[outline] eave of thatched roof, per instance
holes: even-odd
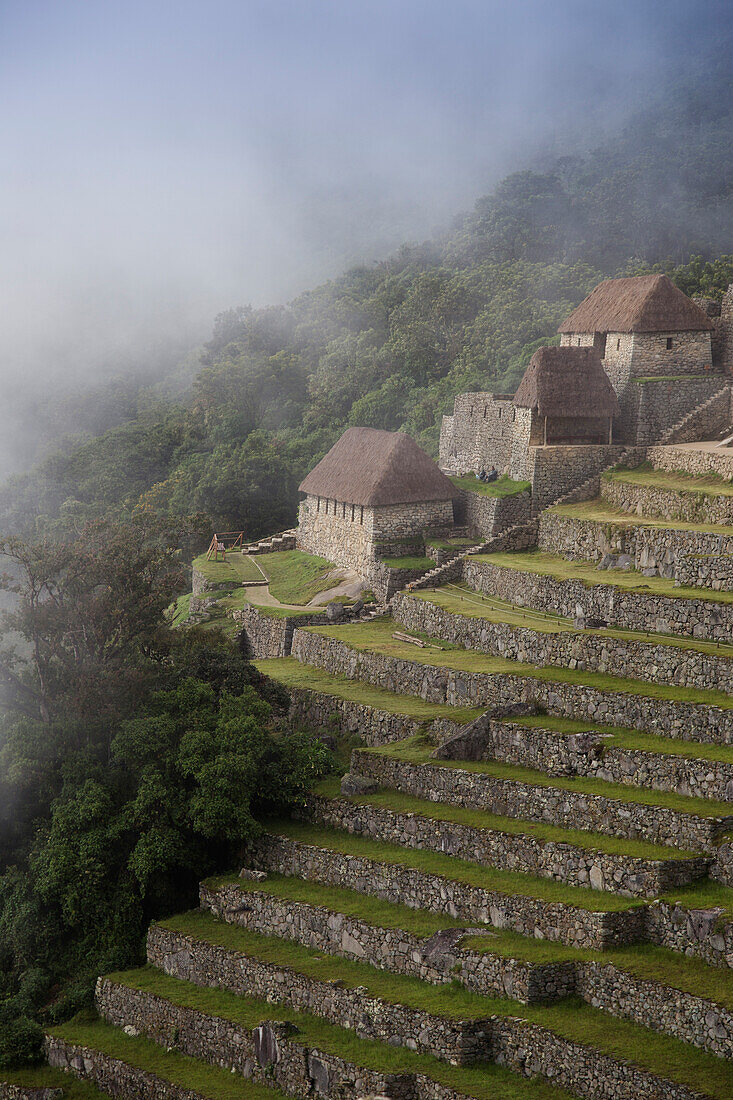
[[[437,500],[452,500],[457,494],[455,487],[428,455],[408,435],[367,428],[349,428],[326,455],[306,477],[298,488],[304,493],[358,505],[376,506]]]
[[[697,331],[709,330],[714,327],[705,312],[672,283],[666,275],[647,275],[603,281],[599,284],[559,327],[559,333],[660,332]]]
[[[514,405],[536,409],[541,416],[584,417],[612,417],[618,413],[618,400],[610,380],[603,367],[598,351],[591,347],[543,347],[534,353],[514,398]]]

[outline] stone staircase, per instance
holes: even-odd
[[[689,442],[701,439],[717,438],[730,424],[731,383],[727,380],[716,392],[689,412],[667,431],[658,442],[659,445]]]
[[[148,931],[146,968],[100,978],[95,995],[99,1021],[74,1021],[53,1030],[46,1039],[49,1061],[118,1097],[223,1100],[264,1096],[474,1100],[732,1100],[733,1088],[733,653],[729,646],[733,601],[699,570],[697,589],[674,586],[674,578],[618,567],[621,552],[635,564],[656,545],[673,552],[676,565],[729,537],[722,526],[704,522],[728,504],[709,498],[695,524],[654,515],[652,509],[692,507],[693,483],[663,484],[640,469],[632,480],[597,478],[537,520],[470,549],[358,621],[295,628],[290,657],[264,661],[269,676],[299,683],[293,726],[307,726],[308,696],[328,732],[362,736],[345,778],[320,783],[293,820],[268,822],[232,874],[200,884],[199,909],[164,920]],[[396,624],[428,643],[418,647],[394,637]],[[615,568],[599,570],[601,538]]]
[[[245,545],[241,551],[245,554],[254,555],[262,553],[268,553],[278,551],[292,550],[296,548],[296,535],[297,533],[295,529],[288,529],[258,542]]]

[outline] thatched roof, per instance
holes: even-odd
[[[713,327],[706,313],[672,283],[667,276],[658,274],[608,280],[600,283],[558,328],[559,333],[660,332],[694,331],[709,330]]]
[[[326,455],[306,477],[299,487],[301,492],[352,504],[374,506],[437,500],[449,500],[458,495],[455,487],[428,455],[408,435],[369,428],[357,427],[348,429]]]
[[[618,411],[618,401],[611,382],[602,365],[599,352],[591,347],[544,347],[537,350],[532,357],[514,398],[514,405],[536,409],[541,416],[584,417],[614,417]]]

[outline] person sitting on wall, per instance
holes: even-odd
[[[485,479],[487,483],[495,482],[498,478],[498,473],[495,467],[492,466],[490,472],[486,475]]]
[[[483,480],[485,475],[485,473],[483,470],[479,472],[477,471],[475,474],[475,478],[478,480]]]

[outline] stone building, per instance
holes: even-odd
[[[408,552],[411,539],[421,546],[425,533],[446,534],[453,530],[453,505],[457,492],[454,485],[431,458],[407,435],[368,428],[351,428],[346,431],[328,453],[306,477],[298,488],[306,495],[300,506],[297,539],[297,547],[365,575],[378,553],[398,556]]]
[[[613,386],[604,370],[600,356],[594,347],[561,347],[541,347],[533,356],[513,400],[514,408],[530,409],[529,445],[603,445],[612,443],[613,421],[618,412],[618,401]]]
[[[617,425],[617,437],[628,443],[650,443],[662,426],[669,427],[716,392],[721,386],[720,369],[714,369],[711,337],[715,327],[707,312],[689,298],[664,275],[659,274],[608,280],[601,282],[558,328],[562,346],[595,348],[619,398],[620,416]]]

